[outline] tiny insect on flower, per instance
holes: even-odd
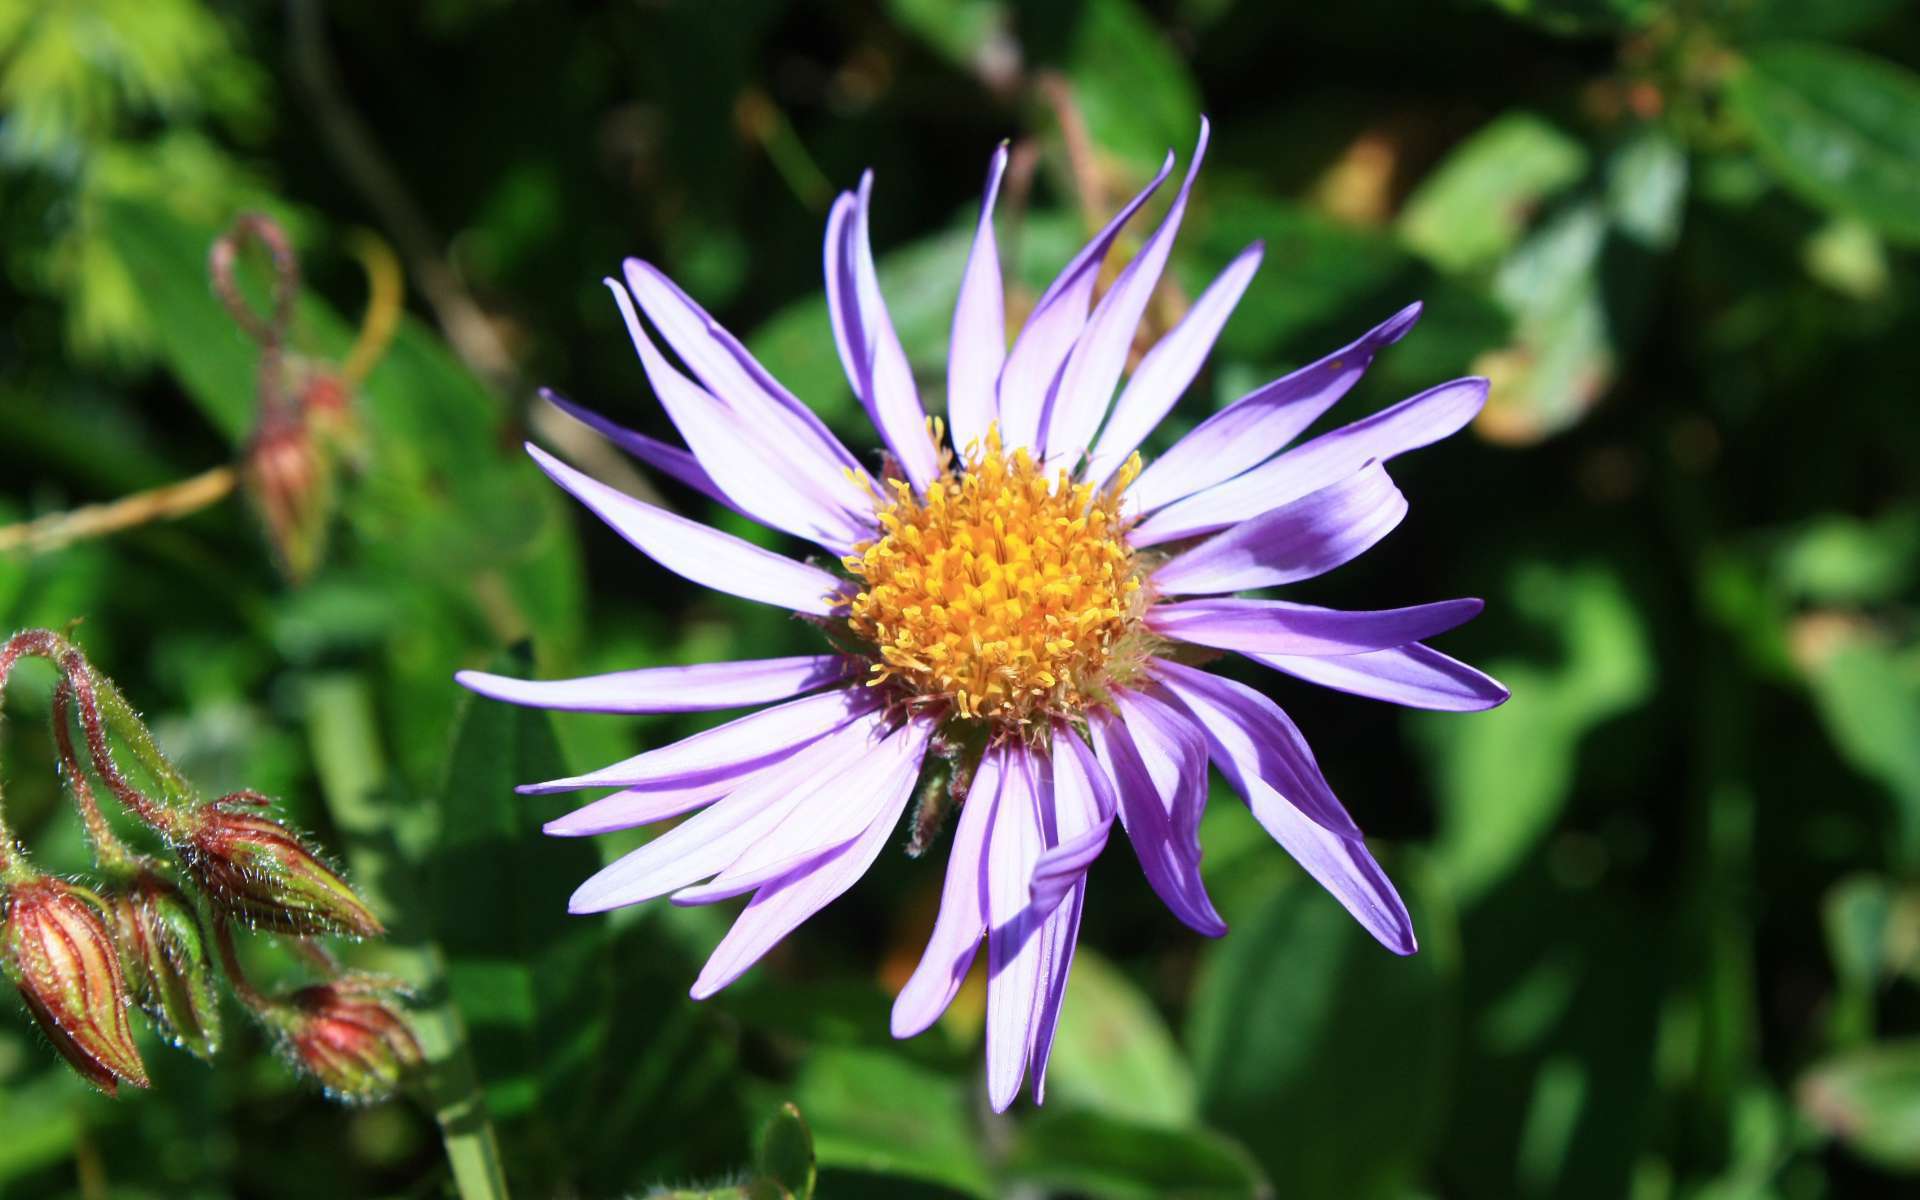
[[[54,1047],[83,1078],[111,1096],[122,1083],[145,1088],[150,1084],[127,1018],[129,995],[118,952],[94,897],[77,887],[46,875],[10,881],[0,902],[0,960],[24,999],[31,1014]]]
[[[1174,158],[1063,268],[1009,344],[993,211],[1008,152],[995,154],[955,308],[947,366],[946,433],[928,416],[879,288],[868,233],[872,174],[832,206],[825,245],[827,306],[845,374],[887,449],[878,477],[699,306],[652,265],[631,259],[610,287],[649,380],[686,447],[635,433],[549,393],[552,402],[650,465],[751,520],[818,545],[841,571],[786,557],[628,496],[529,446],[545,472],[658,565],[706,587],[783,608],[818,623],[833,650],[818,655],[626,671],[572,680],[528,681],[463,671],[464,686],[495,699],[562,710],[662,714],[772,706],[593,773],[523,787],[529,792],[620,789],[546,826],[555,836],[589,835],[694,815],[591,877],[573,896],[574,912],[597,912],[669,895],[680,905],[752,897],[693,985],[695,999],[716,993],[862,876],[900,826],[928,757],[949,757],[959,803],[939,913],[923,958],[894,1005],[892,1033],[915,1036],[946,1011],[984,940],[988,956],[987,1074],[990,1103],[1004,1110],[1028,1080],[1038,1102],[1085,900],[1087,873],[1118,819],[1149,884],[1177,918],[1209,937],[1226,932],[1201,880],[1198,830],[1213,765],[1275,839],[1388,950],[1415,952],[1411,918],[1288,716],[1260,690],[1197,667],[1229,653],[1304,682],[1413,707],[1471,712],[1504,702],[1501,684],[1423,643],[1477,615],[1478,599],[1352,612],[1237,594],[1310,580],[1360,556],[1393,530],[1408,510],[1386,463],[1464,428],[1486,401],[1485,379],[1451,380],[1348,426],[1293,445],[1420,316],[1412,304],[1337,352],[1264,385],[1204,420],[1149,465],[1139,449],[1193,382],[1262,258],[1258,243],[1238,255],[1128,373],[1133,342],[1169,259],[1208,142],[1204,121],[1192,162],[1164,217],[1096,300],[1104,263],[1130,221],[1171,174]]]

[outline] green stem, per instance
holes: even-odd
[[[123,872],[131,868],[137,859],[115,835],[95,800],[85,765],[76,753],[71,734],[73,691],[70,681],[63,680],[54,693],[52,704],[52,721],[57,750],[85,830],[103,867]]]
[[[335,822],[346,839],[346,854],[361,892],[375,911],[396,915],[395,934],[384,949],[383,968],[418,983],[429,1004],[412,1012],[415,1031],[429,1062],[426,1092],[438,1123],[458,1194],[465,1200],[507,1200],[509,1192],[499,1146],[473,1060],[463,1015],[450,997],[445,958],[437,943],[420,936],[406,917],[421,910],[411,894],[414,875],[395,834],[395,814],[381,800],[388,787],[388,770],[371,688],[356,676],[332,676],[313,681],[307,691],[307,729],[322,791]]]

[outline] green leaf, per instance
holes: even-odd
[[[1920,242],[1920,77],[1883,59],[1840,48],[1806,43],[1779,43],[1755,49],[1727,84],[1727,106],[1749,133],[1764,162],[1791,188],[1816,206],[1858,216],[1891,238]]]
[[[560,1130],[588,1124],[579,1080],[595,1071],[613,998],[607,960],[601,953],[605,924],[568,916],[566,900],[572,886],[601,865],[590,843],[572,840],[540,840],[530,802],[514,793],[515,785],[566,775],[546,712],[470,697],[453,741],[445,786],[436,798],[440,830],[428,875],[432,932],[445,953],[450,991],[465,1019],[490,1110],[500,1121],[529,1120]],[[531,660],[523,651],[494,664],[503,674],[530,675]],[[563,1169],[559,1162],[541,1162],[535,1176]]]
[[[1829,1059],[1804,1076],[1798,1088],[1799,1105],[1803,1113],[1858,1154],[1887,1169],[1904,1172],[1920,1172],[1920,1039],[1884,1043]]]
[[[1494,660],[1486,668],[1510,688],[1514,697],[1500,708],[1464,720],[1450,715],[1422,714],[1413,718],[1415,730],[1433,754],[1440,806],[1439,859],[1463,905],[1469,906],[1516,867],[1554,822],[1570,793],[1579,743],[1594,727],[1641,702],[1654,683],[1651,649],[1634,604],[1614,575],[1599,567],[1558,568],[1537,563],[1517,574],[1510,589],[1514,607],[1560,642],[1552,661]]]
[[[1551,32],[1566,35],[1588,35],[1619,32],[1645,23],[1657,10],[1656,0],[1486,0],[1512,15]]]
[[[1381,948],[1328,894],[1292,873],[1289,884],[1250,915],[1228,914],[1234,932],[1208,949],[1194,994],[1188,1037],[1199,1081],[1203,1114],[1211,1124],[1241,1139],[1259,1159],[1280,1196],[1339,1196],[1356,1200],[1404,1196],[1433,1145],[1444,1111],[1446,1072],[1456,1040],[1457,938],[1450,909],[1432,872],[1403,865],[1395,874],[1421,934],[1421,953],[1402,959]]]
[[[1082,1108],[1132,1123],[1174,1126],[1190,1124],[1196,1115],[1195,1085],[1190,1068],[1158,1010],[1139,988],[1103,956],[1083,946],[1076,953],[1047,1077],[1049,1103]]]
[[[1901,849],[1908,864],[1920,863],[1920,647],[1910,647],[1898,652],[1865,635],[1845,637],[1838,645],[1826,649],[1807,669],[1819,715],[1841,756],[1859,771],[1881,782],[1894,797],[1902,836]]]
[[[1837,38],[1868,30],[1910,4],[1907,0],[1716,0],[1702,14],[1712,23],[1720,25],[1737,37],[1798,37]]]
[[[1019,47],[1012,34],[1012,13],[1004,0],[888,0],[887,8],[892,18],[957,67],[990,76],[1018,67]]]
[[[1228,1138],[1206,1130],[1174,1130],[1054,1107],[1059,1102],[1050,1094],[1048,1107],[1023,1121],[1003,1171],[1009,1180],[1101,1200],[1252,1200],[1272,1194],[1262,1174],[1245,1149]]]
[[[1497,118],[1456,147],[1408,198],[1397,225],[1406,244],[1444,270],[1463,270],[1488,265],[1512,248],[1544,199],[1579,181],[1591,160],[1585,146],[1536,114],[1520,111]]]
[[[1543,221],[1501,263],[1493,279],[1494,294],[1515,317],[1514,344],[1485,356],[1475,365],[1493,384],[1480,428],[1494,439],[1527,444],[1575,425],[1607,393],[1624,360],[1641,336],[1660,259],[1677,240],[1688,175],[1687,159],[1678,144],[1651,126],[1637,132],[1611,151],[1599,176],[1573,200]]]
[[[814,1051],[805,1062],[794,1089],[800,1109],[808,1114],[819,1166],[906,1177],[941,1185],[987,1200],[998,1195],[975,1142],[964,1087],[953,1079],[885,1051],[835,1048]]]
[[[1082,5],[1063,63],[1095,147],[1145,169],[1156,168],[1170,148],[1186,152],[1196,138],[1201,110],[1199,92],[1188,67],[1158,27],[1133,0],[1090,0]]]

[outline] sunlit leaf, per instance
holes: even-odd
[[[1779,43],[1755,49],[1728,84],[1727,104],[1753,139],[1764,161],[1797,193],[1818,206],[1856,215],[1891,237],[1920,241],[1920,77],[1887,61],[1842,48],[1800,43]]]

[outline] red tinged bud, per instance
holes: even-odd
[[[211,1058],[219,1047],[220,1017],[216,976],[202,924],[192,902],[171,882],[146,869],[131,884],[108,897],[124,972],[133,1001],[144,1010],[162,1035],[201,1058]]]
[[[390,1098],[424,1063],[424,1055],[412,1031],[396,1010],[394,987],[378,980],[352,976],[300,990],[267,1011],[267,1020],[278,1028],[287,1052],[295,1064],[315,1078],[336,1099],[358,1103],[372,1103]]]
[[[297,414],[274,412],[265,417],[244,450],[240,478],[286,574],[296,582],[307,577],[322,562],[334,507],[333,465],[326,447],[322,445],[312,428]]]
[[[196,884],[221,910],[253,928],[286,935],[307,937],[336,934],[365,938],[381,936],[385,928],[350,887],[305,841],[279,823],[255,810],[265,801],[237,794],[205,804],[186,820],[184,834],[176,839],[177,854]]]
[[[122,1082],[145,1088],[150,1083],[133,1039],[127,1015],[129,997],[119,955],[102,915],[82,890],[48,876],[30,877],[8,886],[3,899],[4,927],[0,929],[0,958],[25,1000],[31,1014],[55,1048],[84,1078],[111,1096]]]

